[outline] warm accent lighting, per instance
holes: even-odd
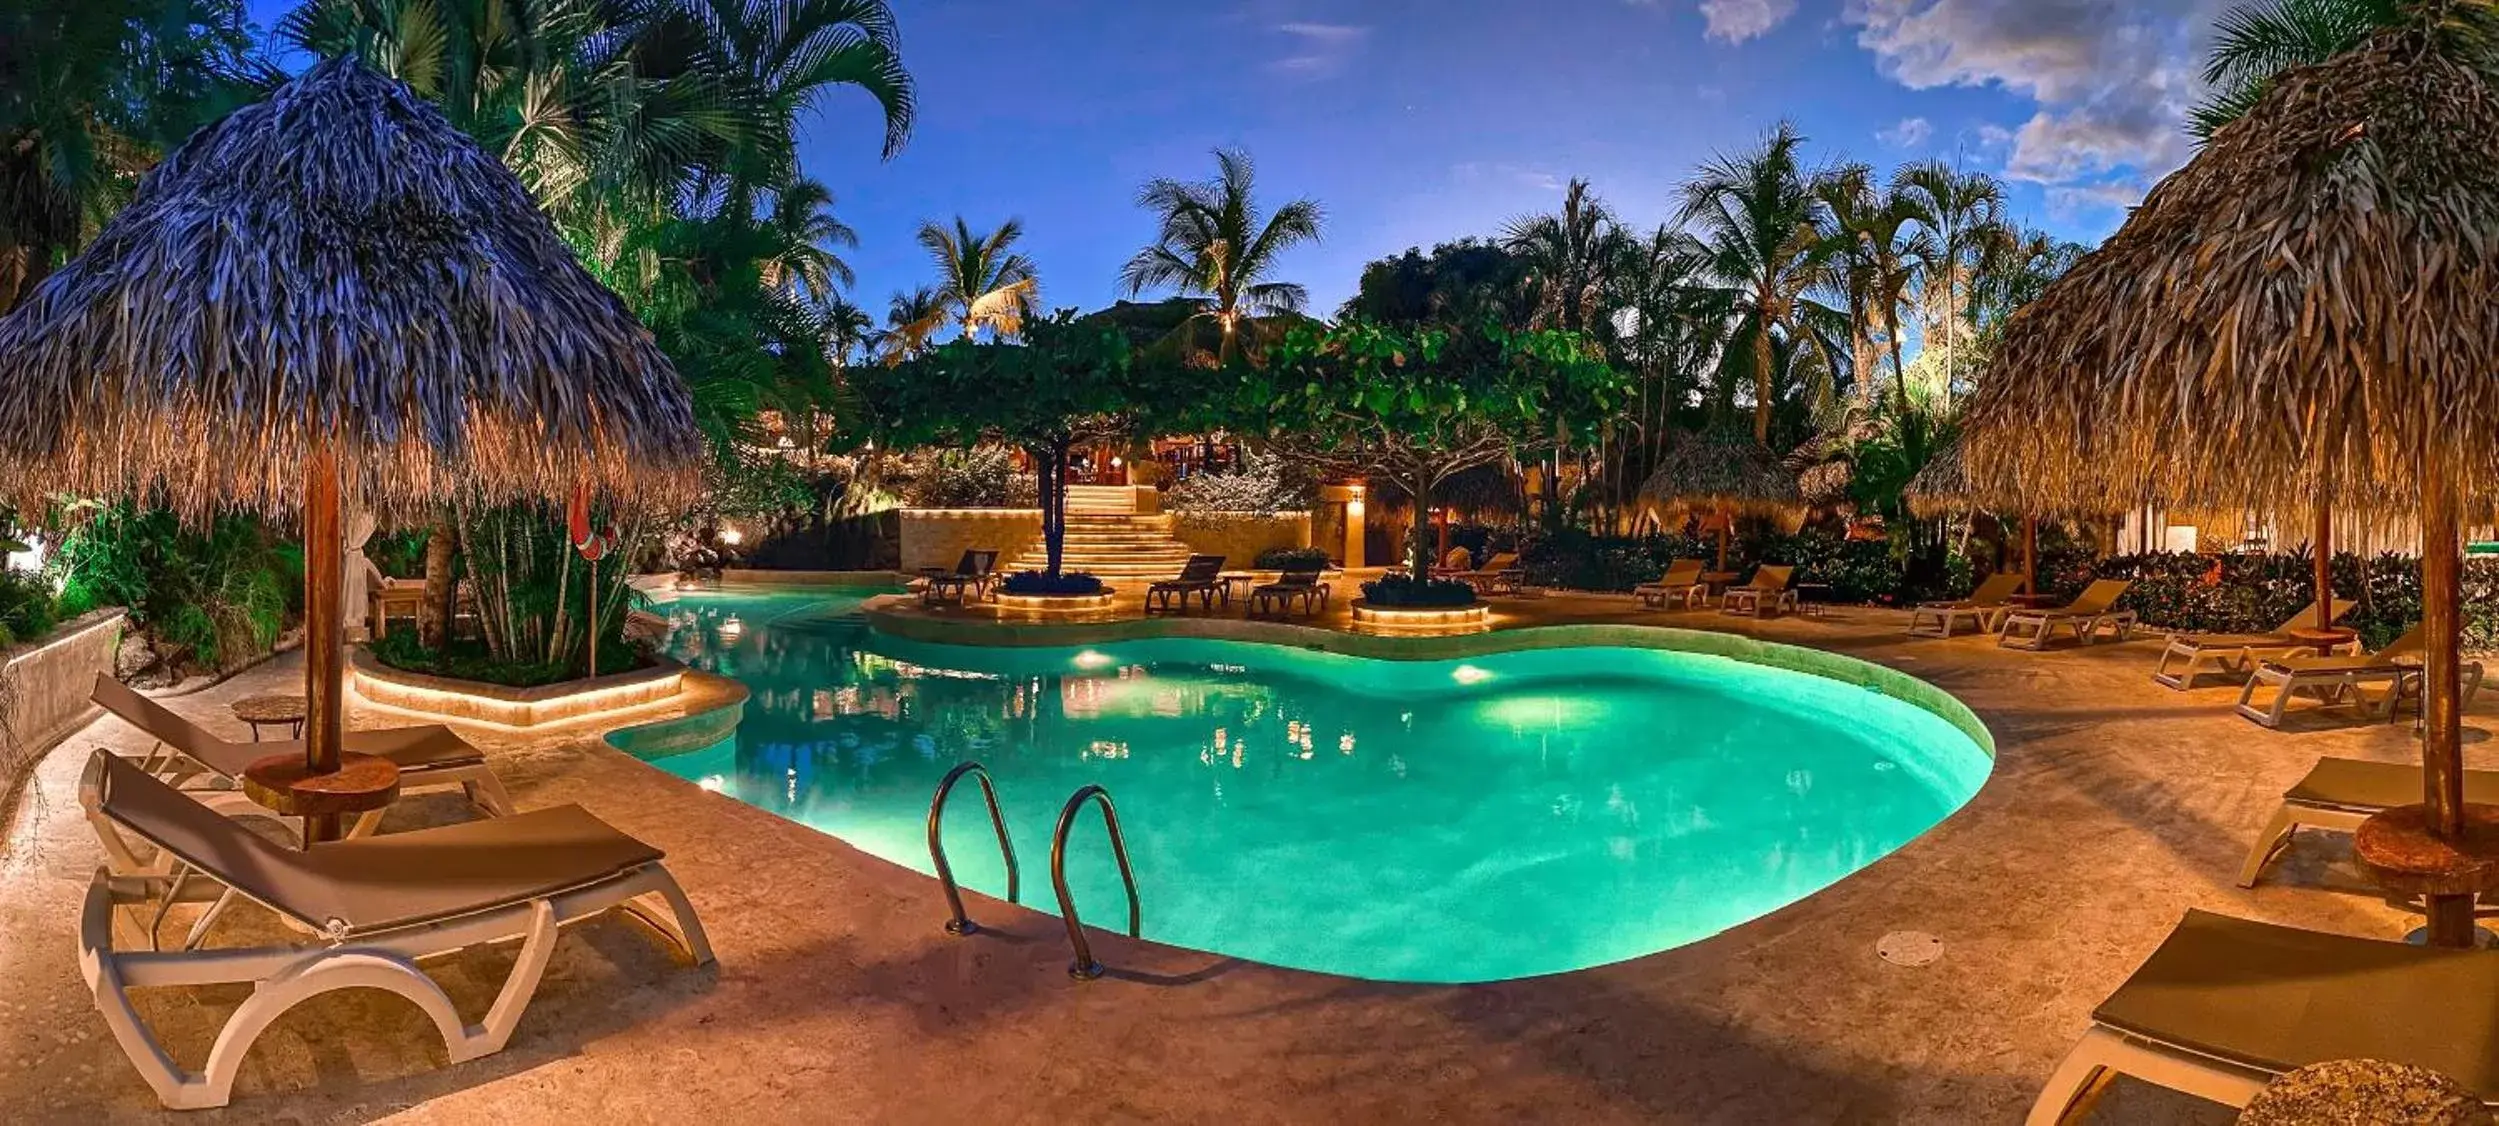
[[[1492,674],[1488,670],[1469,664],[1462,664],[1452,671],[1452,679],[1463,685],[1474,685],[1491,678]]]
[[[1077,667],[1085,669],[1098,669],[1108,667],[1115,663],[1115,657],[1093,650],[1086,650],[1079,653],[1073,658],[1073,662]]]
[[[734,545],[741,544],[743,537],[742,532],[734,528],[725,528],[720,531],[719,538],[725,544]]]

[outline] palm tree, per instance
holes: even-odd
[[[1824,268],[1823,288],[1842,298],[1848,317],[1852,388],[1859,409],[1871,408],[1879,361],[1874,329],[1882,315],[1876,310],[1874,246],[1867,233],[1890,204],[1875,185],[1873,169],[1863,164],[1846,164],[1816,179],[1813,190],[1825,210],[1820,234]]]
[[[951,230],[932,222],[922,224],[917,237],[938,268],[937,296],[944,307],[946,322],[959,326],[967,338],[985,327],[998,336],[1017,335],[1039,301],[1039,279],[1033,263],[1023,254],[1010,250],[1023,234],[1020,220],[1012,218],[987,235],[976,235],[959,215]]]
[[[914,87],[900,63],[898,37],[887,0],[313,0],[306,0],[279,21],[280,38],[317,55],[356,54],[441,105],[455,124],[498,153],[560,218],[579,228],[604,208],[662,212],[703,184],[721,188],[724,213],[750,215],[753,198],[795,178],[797,121],[828,89],[849,85],[871,94],[883,111],[888,158],[907,140],[915,114]]]
[[[1506,227],[1500,244],[1518,259],[1527,272],[1536,295],[1539,321],[1549,326],[1577,332],[1602,331],[1605,318],[1600,310],[1614,269],[1621,263],[1628,244],[1611,210],[1592,193],[1586,180],[1574,179],[1568,183],[1560,212],[1515,220]]]
[[[1785,335],[1790,356],[1813,320],[1840,317],[1809,296],[1821,276],[1822,243],[1817,234],[1824,210],[1797,158],[1803,139],[1790,124],[1781,123],[1751,152],[1711,159],[1685,187],[1678,222],[1690,228],[1706,249],[1705,275],[1720,289],[1734,320],[1731,344],[1749,347],[1753,380],[1755,439],[1768,444],[1776,394],[1777,356],[1784,350],[1773,334]]]
[[[2398,24],[2405,17],[2406,0],[2259,0],[2230,9],[2215,22],[2215,37],[2202,78],[2213,93],[2189,114],[2189,128],[2200,141],[2245,113],[2269,89],[2273,79],[2284,71],[2325,61],[2360,44],[2371,32]]]
[[[1975,280],[1974,309],[1981,333],[1992,332],[2016,311],[2037,298],[2049,284],[2071,269],[2088,250],[2083,244],[2059,239],[2041,230],[2025,230],[2013,235],[1987,271]]]
[[[1171,287],[1184,295],[1211,299],[1206,315],[1221,325],[1218,358],[1228,363],[1237,352],[1237,336],[1245,319],[1300,312],[1309,300],[1304,286],[1270,280],[1284,250],[1319,240],[1323,213],[1315,199],[1296,199],[1265,215],[1253,199],[1254,164],[1244,151],[1217,149],[1218,174],[1213,180],[1190,182],[1156,178],[1139,191],[1138,205],[1156,214],[1160,226],[1156,242],[1137,253],[1123,268],[1120,281],[1130,298],[1150,289]]]
[[[1944,374],[1944,398],[1949,406],[1966,336],[1968,286],[2003,248],[2009,234],[2002,218],[2004,198],[2000,183],[1981,173],[1963,173],[1938,160],[1904,166],[1895,175],[1893,192],[1920,229],[1914,246],[1924,284],[1927,309],[1927,346],[1938,348]]]
[[[876,322],[869,312],[837,294],[824,297],[819,304],[823,336],[828,356],[837,367],[848,367],[871,344],[876,335]]]
[[[920,356],[927,351],[935,335],[942,330],[947,321],[948,311],[945,299],[935,287],[923,286],[909,291],[897,291],[889,300],[885,330],[878,335],[874,345],[889,365]]]
[[[164,150],[281,78],[254,50],[242,5],[221,0],[17,0],[0,12],[0,130],[0,312],[6,312],[100,227]]]
[[[858,246],[856,231],[832,215],[833,195],[821,182],[801,176],[780,187],[774,194],[773,206],[765,225],[772,235],[773,249],[763,263],[763,283],[774,288],[800,288],[820,303],[831,297],[837,285],[846,286],[856,283],[852,269],[832,248]]]

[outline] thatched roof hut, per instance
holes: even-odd
[[[385,509],[468,490],[485,495],[561,495],[583,480],[627,496],[685,485],[701,450],[686,387],[623,303],[584,270],[515,177],[403,85],[350,60],[330,60],[192,137],[143,180],[136,197],[77,259],[52,275],[0,327],[0,475],[22,493],[152,494],[191,514],[226,505],[277,511],[299,504],[311,441],[333,434],[353,475],[348,490]]]
[[[2423,537],[2425,809],[2410,815],[2453,848],[2464,848],[2459,715],[2459,508],[2487,500],[2499,484],[2499,151],[2499,58],[2488,0],[2423,0],[2405,23],[2324,64],[2283,74],[2242,120],[2222,129],[2190,164],[2161,183],[2115,235],[2009,322],[1965,422],[1973,480],[2048,507],[2098,502],[2114,509],[2135,498],[2282,512],[2324,498],[2346,507],[2390,501],[2418,506]],[[2429,895],[2432,941],[2452,945],[2470,941],[2473,896]],[[2364,864],[2393,858],[2371,850],[2368,828],[2359,835]],[[2389,823],[2382,841],[2410,833]]]
[[[1793,508],[1804,502],[1796,476],[1776,454],[1756,442],[1749,433],[1731,427],[1713,426],[1697,431],[1678,432],[1666,444],[1657,467],[1640,489],[1640,497],[1664,508],[1767,510]]]
[[[2244,119],[2218,132],[2192,163],[2157,186],[2118,232],[2010,321],[1969,409],[1969,463],[1980,481],[2048,510],[2089,505],[2112,511],[2148,501],[2277,510],[2309,505],[2314,483],[2327,482],[2338,503],[2364,505],[2416,497],[2423,440],[2440,433],[2462,436],[2449,471],[2470,497],[2487,496],[2499,478],[2499,351],[2499,97],[2491,76],[2473,61],[2476,17],[2465,6],[2431,0],[2424,19],[2322,65],[2287,73]]]

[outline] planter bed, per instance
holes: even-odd
[[[349,659],[351,687],[367,701],[399,710],[451,720],[486,723],[513,728],[530,728],[626,711],[674,701],[683,690],[687,670],[677,662],[661,659],[650,666],[631,671],[528,688],[518,688],[407,671],[384,665],[369,652],[358,647]]]

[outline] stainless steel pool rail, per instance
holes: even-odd
[[[1058,818],[1052,840],[1051,872],[1054,888],[1074,954],[1068,973],[1073,980],[1088,981],[1101,977],[1105,968],[1094,959],[1066,879],[1066,847],[1076,816],[1089,801],[1099,805],[1111,847],[1126,889],[1128,904],[1128,935],[1132,938],[1140,937],[1140,907],[1136,886],[1115,807],[1107,790],[1098,784],[1090,784],[1077,790],[1064,806]]]
[[[1007,877],[1007,898],[1010,903],[1020,903],[1020,878],[1017,860],[992,779],[982,764],[975,761],[957,765],[945,775],[935,790],[926,821],[927,841],[935,870],[952,916],[943,928],[949,935],[962,936],[978,933],[979,926],[967,916],[959,885],[952,872],[942,841],[942,820],[952,789],[966,775],[974,776],[979,784],[1002,851]]]

